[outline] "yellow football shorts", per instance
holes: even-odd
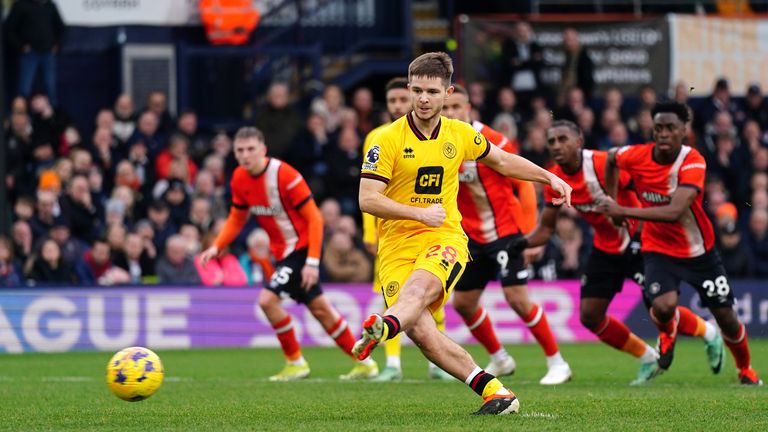
[[[436,276],[441,280],[443,288],[442,296],[428,307],[433,313],[447,302],[455,285],[465,270],[469,257],[466,237],[442,232],[425,232],[396,242],[397,247],[390,250],[379,250],[378,281],[383,290],[386,306],[389,307],[397,301],[401,290],[407,280],[414,271],[418,269],[426,270]]]

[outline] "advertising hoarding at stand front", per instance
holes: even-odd
[[[237,288],[147,286],[135,287],[83,289],[75,288],[0,290],[0,353],[55,352],[82,350],[112,351],[134,345],[146,346],[156,349],[180,349],[214,347],[278,347],[278,342],[271,327],[258,306],[259,289],[251,287]],[[579,323],[579,283],[575,281],[533,282],[530,286],[531,299],[545,308],[553,331],[560,342],[585,342],[597,339]],[[382,311],[383,301],[380,294],[372,292],[369,284],[325,284],[326,294],[350,324],[353,333],[357,335],[360,324],[367,314]],[[737,308],[752,337],[768,337],[768,293],[761,282],[736,282],[732,282],[738,301]],[[500,340],[506,344],[530,343],[534,340],[522,320],[509,308],[498,285],[491,285],[481,299],[492,319]],[[612,303],[610,312],[642,337],[651,338],[656,334],[642,303],[639,288],[628,281],[624,290]],[[299,340],[306,346],[332,346],[333,342],[304,306],[286,300],[287,311],[292,315]],[[477,343],[449,303],[447,310],[447,335],[461,344]],[[693,289],[682,288],[681,303],[710,318],[706,311],[701,311]]]

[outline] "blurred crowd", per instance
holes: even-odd
[[[118,95],[113,106],[99,111],[90,129],[78,130],[68,118],[65,107],[55,106],[44,92],[14,99],[4,125],[7,153],[8,210],[13,211],[11,236],[0,236],[0,286],[30,286],[52,284],[104,285],[149,283],[223,285],[259,284],[271,275],[274,263],[269,254],[267,234],[251,221],[221,259],[203,269],[199,264],[199,252],[211,244],[227,215],[229,203],[229,177],[236,164],[232,151],[231,131],[200,132],[195,110],[183,110],[174,117],[167,107],[167,95],[156,90],[144,101],[134,101],[128,94]],[[731,277],[768,277],[768,107],[759,85],[750,85],[744,98],[734,99],[727,78],[715,81],[710,95],[691,102],[689,85],[677,82],[668,95],[660,95],[650,86],[628,99],[616,87],[594,95],[590,61],[578,43],[578,35],[571,29],[565,30],[566,60],[560,92],[545,92],[537,83],[538,51],[523,27],[504,49],[509,60],[504,81],[496,83],[467,83],[474,116],[518,142],[523,156],[542,166],[550,165],[545,131],[554,119],[573,119],[584,131],[586,148],[601,149],[651,141],[653,128],[650,108],[659,98],[672,98],[690,105],[694,117],[687,142],[702,151],[708,162],[705,205],[717,227],[720,249]],[[290,85],[277,81],[270,86],[254,124],[263,131],[270,155],[288,161],[306,177],[326,222],[321,276],[324,281],[355,282],[371,281],[373,259],[362,245],[357,195],[362,142],[367,133],[389,119],[369,88],[358,88],[347,95],[337,86],[329,84],[309,106],[294,106]],[[556,235],[534,266],[536,278],[549,279],[579,277],[591,244],[591,231],[573,212],[564,212],[557,222]]]
[[[11,237],[0,236],[0,286],[64,284],[95,285],[142,283],[225,285],[259,284],[271,275],[275,261],[269,256],[269,236],[252,221],[222,258],[202,269],[197,254],[211,244],[230,210],[229,178],[236,165],[232,151],[232,130],[206,134],[199,132],[196,112],[187,109],[174,118],[168,110],[166,94],[154,91],[138,110],[129,95],[118,96],[113,107],[99,111],[90,131],[79,131],[69,120],[65,110],[54,106],[43,92],[14,99],[5,128],[8,173],[5,179],[9,194],[5,210],[13,211]],[[330,85],[314,103],[308,116],[290,104],[289,89],[285,83],[273,83],[256,123],[265,134],[271,156],[286,160],[298,168],[307,179],[322,210],[326,225],[322,278],[337,281],[370,281],[373,261],[362,249],[357,193],[361,137],[385,119],[374,108],[373,96],[369,89],[357,89],[350,107],[345,104],[340,88]]]

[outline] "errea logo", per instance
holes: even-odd
[[[414,150],[410,147],[405,147],[403,150],[403,158],[406,159],[410,159],[415,158]]]

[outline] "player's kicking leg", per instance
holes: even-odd
[[[530,301],[526,285],[503,286],[505,298],[512,309],[521,317],[544,351],[549,372],[539,382],[543,385],[555,385],[565,383],[571,379],[572,373],[568,364],[563,358],[547,320],[546,314],[542,307]]]
[[[519,411],[519,402],[513,393],[506,389],[497,378],[479,368],[465,350],[438,331],[433,319],[426,308],[435,300],[440,301],[443,295],[443,282],[433,274],[423,269],[416,269],[404,284],[397,300],[387,311],[385,316],[373,314],[363,322],[363,336],[355,345],[353,352],[360,358],[366,358],[377,344],[393,337],[404,330],[415,341],[426,357],[451,375],[463,381],[484,399],[482,407],[475,414],[487,414],[500,415],[513,413]]]
[[[259,304],[273,328],[279,341],[286,359],[286,364],[283,370],[269,378],[270,381],[290,381],[302,379],[308,377],[310,373],[310,369],[308,364],[302,355],[301,348],[293,328],[292,319],[282,306],[280,298],[273,292],[267,289],[262,289],[259,298]]]
[[[425,310],[421,318],[407,331],[408,336],[416,343],[427,358],[456,378],[465,382],[474,391],[484,399],[483,405],[473,415],[502,415],[516,413],[519,409],[519,402],[514,394],[503,386],[497,378],[478,367],[467,352],[437,329],[434,321]],[[364,323],[364,337],[359,342],[367,340],[372,341],[382,341],[389,332],[399,331],[400,327],[396,327],[398,320],[392,320],[392,315],[382,316],[374,313]],[[367,355],[370,351],[362,350],[360,356]],[[360,345],[370,346],[367,341]]]
[[[463,281],[467,278],[468,270],[462,278],[454,293],[452,303],[457,313],[461,316],[471,333],[482,345],[489,354],[491,358],[489,363],[485,370],[497,377],[514,374],[517,365],[514,360],[500,343],[492,325],[491,319],[486,311],[478,302],[484,290],[480,289],[464,290],[462,286]]]
[[[469,354],[462,348],[438,330],[426,312],[417,323],[406,332],[410,338],[419,346],[426,357],[456,378],[462,380],[484,399],[484,403],[474,415],[501,415],[514,413],[519,410],[519,402],[514,394],[503,386],[499,380],[476,365]]]
[[[433,380],[450,381],[455,380],[452,376],[429,360],[428,365],[428,377]],[[441,306],[431,314],[437,328],[440,333],[445,333],[445,321],[446,317],[445,310],[445,306]]]
[[[345,353],[354,358],[352,351],[355,341],[346,321],[336,310],[325,295],[321,294],[311,300],[307,305],[308,309],[323,327],[327,333]],[[340,376],[342,380],[365,379],[369,379],[375,377],[378,373],[378,367],[371,357],[358,362],[349,373]]]

